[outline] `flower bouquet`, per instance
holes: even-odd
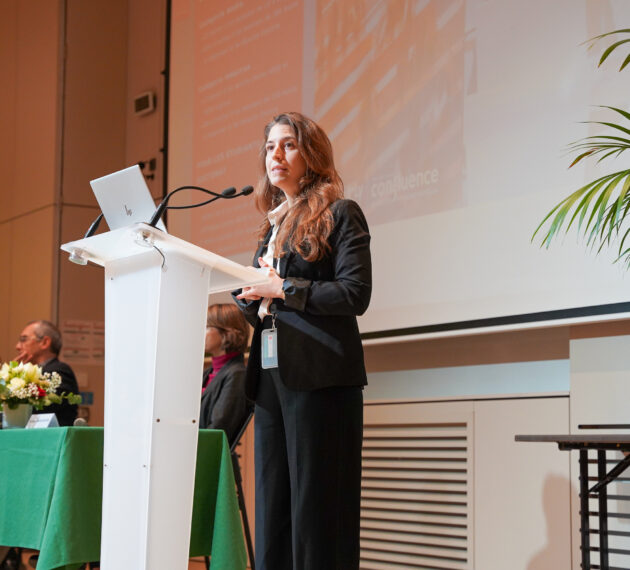
[[[39,410],[51,404],[59,404],[65,399],[71,404],[77,404],[81,402],[81,396],[70,393],[57,394],[56,391],[61,383],[61,377],[57,372],[43,373],[40,366],[30,363],[19,363],[15,361],[3,364],[0,368],[0,402],[10,409],[15,409],[21,404],[28,404]]]

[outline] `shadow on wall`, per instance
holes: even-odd
[[[555,509],[557,498],[566,493],[568,488],[571,495],[569,505],[579,502],[579,492],[570,485],[570,481],[565,477],[550,475],[545,479],[542,500],[547,529],[547,542],[543,549],[536,553],[527,566],[527,570],[546,570],[562,568],[566,560],[566,553],[571,547],[571,516],[570,507],[567,511]]]

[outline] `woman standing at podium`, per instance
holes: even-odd
[[[331,143],[321,127],[299,113],[284,113],[274,118],[265,128],[260,158],[262,174],[254,194],[257,207],[264,216],[253,264],[267,273],[270,282],[235,292],[236,301],[255,329],[246,376],[246,394],[255,401],[256,518],[256,570],[358,570],[363,399],[362,390],[367,381],[356,317],[367,309],[371,293],[371,264],[368,225],[357,203],[343,199],[343,184],[335,168]]]

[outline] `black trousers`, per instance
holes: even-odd
[[[359,541],[362,431],[363,423],[363,396],[361,387],[337,387],[311,391],[296,391],[287,389],[281,379],[278,369],[262,370],[256,398],[255,423],[256,508],[255,518],[256,530],[255,548],[257,570],[359,570]]]

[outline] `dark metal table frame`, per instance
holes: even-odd
[[[609,549],[608,540],[609,535],[630,537],[630,532],[608,530],[608,517],[629,518],[628,514],[608,512],[608,500],[630,500],[630,495],[608,495],[607,486],[621,475],[630,465],[630,455],[626,455],[607,472],[606,451],[615,451],[630,452],[630,434],[581,434],[577,435],[515,435],[515,442],[556,442],[560,450],[579,450],[581,564],[582,570],[630,570],[609,566],[609,553],[630,555],[630,550]],[[589,459],[588,454],[589,450],[595,450],[597,454],[597,477],[590,479],[588,472]],[[630,429],[630,425],[617,424],[613,425],[581,425],[580,428],[589,429]],[[590,512],[589,507],[589,498],[597,498],[599,510]],[[590,529],[590,516],[598,516],[599,529]],[[599,564],[595,565],[591,563],[591,552],[599,552]],[[599,538],[599,547],[591,546],[591,534],[597,534]],[[596,480],[595,484],[589,488],[590,480]]]

